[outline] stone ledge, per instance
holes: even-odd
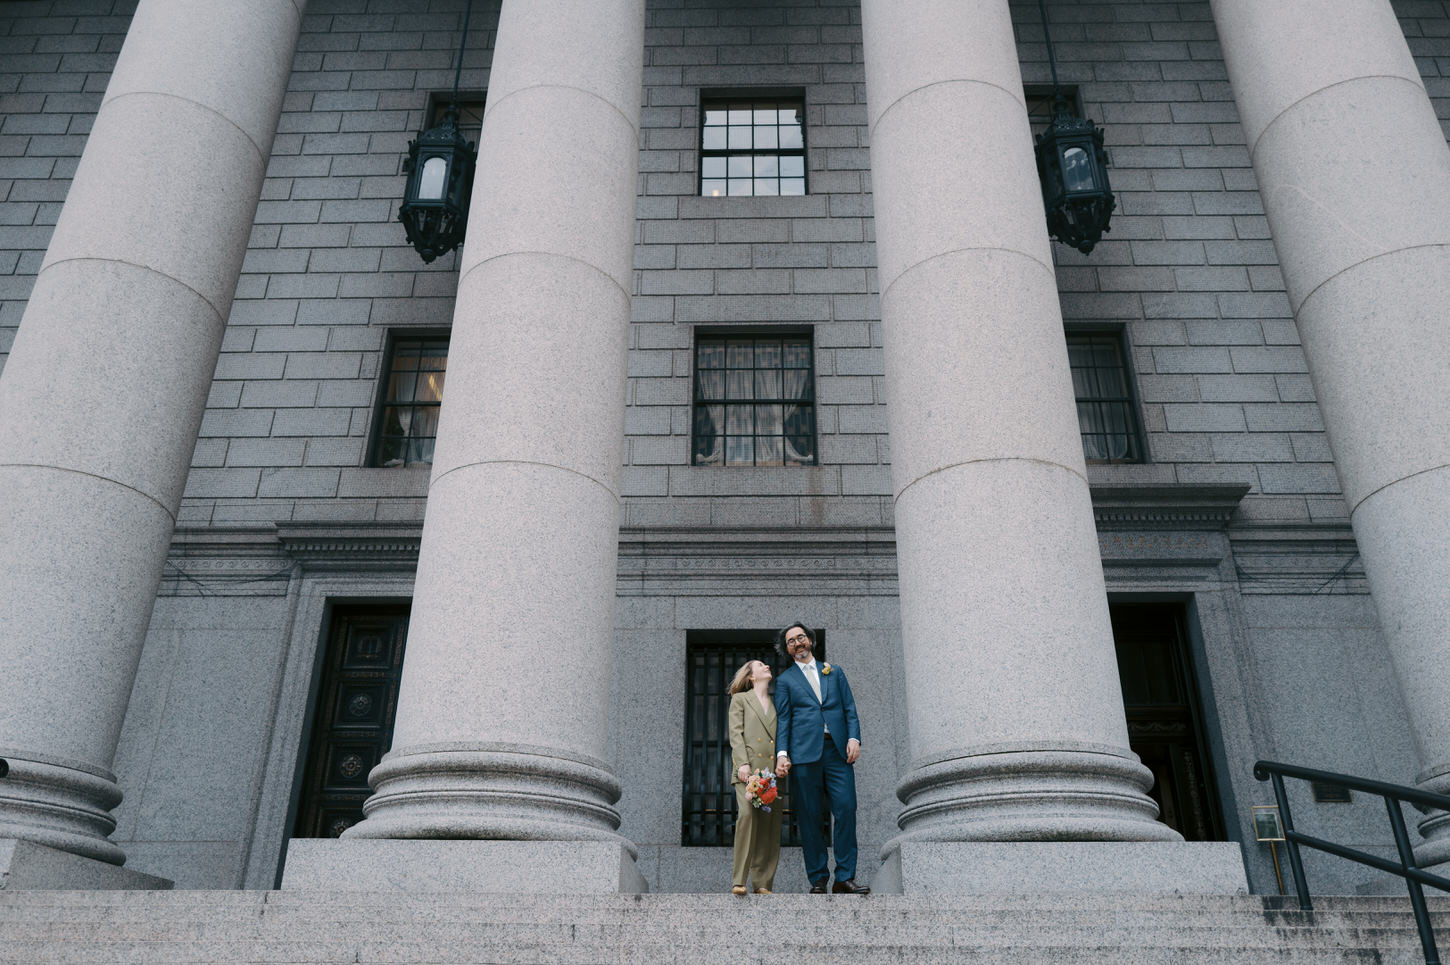
[[[0,891],[41,890],[170,890],[173,881],[20,839],[0,837]]]
[[[450,839],[292,839],[288,845],[281,890],[438,892],[457,891],[524,894],[645,894],[649,887],[624,845],[589,841],[521,841]]]
[[[873,891],[885,894],[944,894],[1015,895],[1060,893],[1105,895],[1110,894],[1249,894],[1240,845],[1229,842],[906,842],[886,854],[872,881]]]
[[[1126,485],[1092,485],[1091,492],[1095,519],[1099,532],[1130,530],[1224,530],[1243,497],[1251,487],[1242,484],[1210,485],[1171,483],[1143,483]]]

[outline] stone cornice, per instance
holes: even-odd
[[[1243,497],[1251,488],[1245,484],[1211,485],[1168,483],[1141,483],[1143,484],[1093,485],[1091,489],[1095,520],[1099,532],[1132,531],[1215,531],[1225,529]]]
[[[372,569],[402,564],[416,566],[422,528],[421,522],[383,523],[318,523],[279,523],[276,527],[276,539],[285,553],[291,558],[310,568]]]
[[[722,579],[793,580],[792,593],[802,589],[799,580],[870,592],[894,590],[896,575],[895,533],[891,527],[663,527],[622,527],[619,536],[619,579],[623,587],[661,581],[681,587]],[[338,572],[416,567],[422,522],[288,522],[273,525],[222,527],[177,527],[169,559],[173,582],[223,577],[239,580],[277,579],[291,567]],[[1195,533],[1224,532],[1247,487],[1242,485],[1191,485],[1168,483],[1094,485],[1091,490],[1096,524],[1100,534]],[[1234,527],[1234,544],[1268,555],[1285,541],[1301,547],[1304,534]],[[1147,554],[1141,562],[1206,563],[1216,555],[1212,547],[1138,547],[1123,555]]]
[[[1244,594],[1364,594],[1369,592],[1356,541],[1348,521],[1337,523],[1264,522],[1236,523],[1229,532],[1240,589]]]

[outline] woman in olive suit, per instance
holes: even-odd
[[[776,754],[775,739],[777,718],[774,702],[767,690],[773,674],[763,661],[753,660],[741,667],[729,686],[730,702],[728,715],[737,815],[734,841],[733,894],[745,895],[748,876],[757,894],[771,894],[779,857],[782,809],[778,798],[769,812],[753,807],[747,795],[746,782],[751,774],[763,770],[774,771]]]

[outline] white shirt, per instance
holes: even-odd
[[[798,664],[812,688],[819,702],[823,701],[819,672],[814,660],[811,660],[806,662]]]

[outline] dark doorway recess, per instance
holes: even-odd
[[[363,818],[362,805],[370,793],[366,777],[391,746],[410,606],[406,604],[336,607],[332,613],[293,836],[305,838],[336,837]]]
[[[1160,820],[1182,834],[1187,841],[1216,841],[1227,840],[1203,724],[1203,714],[1189,648],[1182,604],[1114,603],[1110,607],[1131,748],[1154,774],[1155,782],[1149,794],[1160,807]]]
[[[733,844],[735,817],[735,794],[730,779],[730,750],[727,713],[729,702],[726,690],[735,672],[749,660],[763,660],[776,674],[782,669],[774,650],[775,629],[755,630],[690,630],[686,639],[686,710],[681,843],[685,846],[728,847]],[[782,845],[799,847],[800,841],[787,781],[784,794],[775,806],[783,807]],[[826,659],[824,630],[813,629],[816,641],[814,651],[818,660]]]

